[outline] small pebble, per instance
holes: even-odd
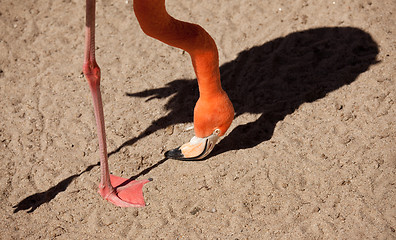
[[[190,212],[191,215],[196,215],[201,209],[198,207],[194,207]]]
[[[174,131],[174,127],[172,124],[170,127],[169,125],[166,129],[166,133],[169,135],[172,135]]]

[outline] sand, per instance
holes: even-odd
[[[138,179],[154,178],[143,188],[147,206],[143,208],[118,208],[101,199],[97,192],[99,177],[97,136],[92,104],[87,82],[82,74],[85,12],[85,2],[72,0],[54,1],[49,0],[19,1],[3,0],[0,4],[0,195],[0,239],[396,239],[396,175],[396,83],[396,2],[392,0],[317,1],[313,0],[285,1],[191,1],[171,0],[167,2],[168,11],[176,18],[200,24],[212,35],[218,45],[223,86],[234,104],[236,116],[231,128],[210,156],[202,161],[185,162],[163,159],[164,152],[187,141],[193,136],[192,125],[193,107],[198,96],[197,84],[188,54],[146,36],[140,29],[133,12],[132,1],[97,1],[97,58],[102,70],[102,86],[111,172],[119,176]]]

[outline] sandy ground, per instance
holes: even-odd
[[[1,0],[0,5],[0,217],[1,239],[396,239],[396,148],[396,83],[396,2],[392,0],[374,1],[370,0],[224,1],[191,1],[171,0],[167,2],[168,11],[177,18],[202,25],[213,37],[218,45],[223,85],[235,105],[236,117],[228,133],[209,157],[203,161],[185,162],[163,159],[163,152],[189,140],[194,132],[185,129],[192,126],[192,110],[197,97],[196,81],[188,54],[146,36],[140,29],[133,12],[132,2],[99,0],[97,6],[97,58],[102,70],[102,86],[111,171],[116,175],[141,179],[152,177],[154,181],[144,186],[144,194],[147,204],[144,208],[118,208],[101,199],[96,190],[99,181],[98,146],[93,110],[88,85],[82,74],[85,10],[85,1],[68,0],[58,1],[47,0],[21,1]]]

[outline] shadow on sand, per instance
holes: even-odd
[[[57,194],[66,190],[67,188],[73,180],[83,174],[83,173],[91,171],[95,166],[99,166],[99,162],[96,164],[88,166],[85,170],[78,174],[73,175],[63,180],[53,187],[52,187],[46,191],[38,193],[36,193],[27,197],[14,206],[12,207],[15,208],[13,212],[16,213],[21,210],[27,210],[28,214],[34,211],[40,206],[43,204],[48,202],[55,198]]]
[[[49,202],[53,199],[61,192],[65,191],[72,181],[76,178],[82,175],[83,173],[91,171],[95,167],[100,165],[99,161],[97,164],[92,165],[88,166],[85,170],[78,174],[73,175],[63,180],[53,187],[44,192],[36,193],[27,197],[14,206],[13,205],[14,210],[13,213],[17,213],[21,210],[27,210],[27,213],[31,213],[35,211],[39,207],[43,204]],[[147,174],[154,169],[168,160],[167,158],[163,158],[163,159],[159,161],[155,164],[143,170],[137,174],[129,178],[129,180],[135,180],[139,177]]]

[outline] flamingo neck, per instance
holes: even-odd
[[[208,54],[196,55],[191,56],[194,68],[198,83],[200,96],[202,98],[209,98],[217,95],[223,92],[221,85],[220,75],[218,65],[218,61],[216,56],[207,56],[210,55],[214,55],[211,53]]]
[[[134,10],[142,30],[148,35],[161,41],[167,44],[187,51],[190,55],[197,78],[201,97],[209,97],[223,92],[221,86],[219,68],[218,51],[215,43],[211,36],[199,25],[186,22],[175,19],[167,13],[165,5],[165,0],[154,0],[148,1],[134,0]]]
[[[175,19],[168,14],[165,7],[165,0],[134,0],[134,11],[140,25],[144,33],[167,44],[184,50],[190,54],[195,73],[197,77],[200,95],[194,109],[194,126],[196,137],[206,137],[212,134],[214,130],[220,130],[219,136],[223,135],[229,127],[234,117],[234,110],[231,102],[221,86],[220,76],[218,51],[215,43],[212,37],[199,25],[185,22]]]

